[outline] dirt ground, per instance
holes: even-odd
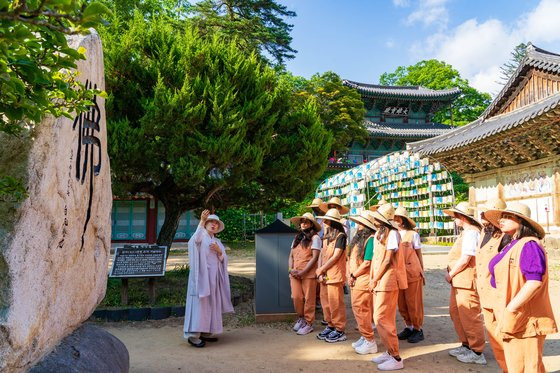
[[[357,355],[349,344],[359,338],[347,297],[348,341],[331,344],[316,339],[315,334],[322,329],[319,321],[315,322],[315,332],[305,336],[298,336],[290,330],[291,324],[286,323],[264,324],[253,324],[252,304],[244,303],[236,307],[236,314],[225,317],[225,329],[218,342],[212,343],[201,349],[192,348],[182,337],[182,318],[132,323],[105,323],[99,324],[126,344],[130,354],[131,372],[322,372],[355,372],[365,370],[376,370],[376,365],[369,360],[376,355]],[[427,278],[425,290],[425,319],[424,332],[426,339],[418,344],[400,343],[401,355],[404,359],[405,371],[436,372],[500,372],[489,345],[484,350],[489,365],[484,366],[461,363],[447,354],[448,349],[458,346],[448,311],[449,287],[444,278],[445,255],[425,255],[424,260]],[[544,355],[546,370],[550,372],[560,372],[560,333],[548,337],[545,344]],[[230,273],[254,276],[254,258],[237,258],[231,257]],[[560,322],[560,281],[556,280],[551,281],[550,292],[556,319]],[[402,319],[397,315],[397,329],[402,330]],[[375,335],[380,351],[384,350],[378,335]],[[552,267],[557,270],[560,260],[555,258]],[[319,310],[317,318],[321,317]]]

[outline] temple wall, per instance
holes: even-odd
[[[463,175],[465,181],[470,184],[469,201],[474,205],[482,205],[489,199],[500,197],[507,202],[518,201],[526,204],[531,208],[532,218],[539,222],[542,226],[552,234],[560,235],[560,156],[559,155],[531,162],[474,174]]]

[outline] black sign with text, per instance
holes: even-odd
[[[166,247],[153,245],[126,245],[123,247],[116,247],[112,267],[110,273],[110,277],[153,277],[165,275],[166,253]]]

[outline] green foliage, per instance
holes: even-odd
[[[519,65],[526,55],[528,45],[524,43],[521,43],[514,47],[514,50],[510,53],[511,57],[509,61],[503,64],[500,68],[500,72],[501,74],[499,83],[506,84],[517,69]]]
[[[455,201],[456,203],[464,201],[468,201],[468,199],[469,185],[464,181],[460,175],[454,172],[451,173],[452,178],[455,196]]]
[[[66,38],[66,34],[86,33],[90,27],[98,25],[108,10],[105,6],[99,3],[74,0],[62,1],[58,0],[28,1],[0,0],[0,93],[0,131],[13,134],[20,133],[24,127],[39,122],[46,113],[51,114],[57,117],[62,115],[70,117],[72,111],[86,111],[94,95],[101,92],[88,90],[76,80],[76,74],[64,69],[76,68],[76,61],[85,58],[86,50],[75,50],[69,47]]]
[[[450,65],[442,61],[434,60],[425,60],[410,66],[400,66],[394,72],[381,74],[379,81],[381,85],[385,85],[424,86],[422,87],[438,90],[456,87],[461,88],[462,94],[454,101],[452,109],[453,116],[451,117],[448,107],[443,108],[434,115],[433,120],[435,122],[450,124],[452,118],[454,125],[461,126],[476,120],[491,102],[491,96],[487,93],[482,93],[470,86],[468,80],[461,78],[459,72]]]
[[[260,62],[256,54],[247,55],[235,42],[217,36],[202,36],[188,24],[184,27],[169,24],[162,16],[147,21],[138,12],[128,27],[101,29],[105,49],[106,84],[110,94],[107,103],[109,146],[114,182],[130,193],[145,192],[157,197],[166,207],[166,218],[158,239],[159,244],[168,244],[175,233],[177,220],[181,212],[202,207],[250,206],[254,211],[282,198],[301,198],[307,194],[325,167],[331,138],[321,125],[313,101],[295,102],[289,81],[280,78],[274,70]]]
[[[301,78],[295,78],[296,86],[303,84],[303,89],[297,94],[303,99],[313,97],[317,103],[322,124],[333,136],[334,140],[331,146],[331,152],[345,153],[348,149],[349,145],[354,141],[358,141],[365,145],[369,136],[363,122],[366,111],[360,95],[357,91],[342,84],[342,79],[335,73],[330,71],[321,75],[317,74],[313,75],[309,81],[300,82]]]
[[[282,65],[286,59],[292,59],[297,51],[290,46],[292,39],[290,35],[293,25],[287,24],[283,19],[297,16],[295,12],[288,10],[286,6],[280,4],[274,0],[203,0],[192,5],[190,11],[197,26],[205,33],[219,32],[223,35],[236,41],[240,47],[249,52],[257,51],[265,57],[270,56],[278,65]]]
[[[189,269],[186,265],[166,272],[165,276],[156,279],[155,286],[156,298],[154,306],[172,306],[185,305]],[[148,287],[148,278],[130,278],[128,294],[129,296],[129,306],[136,307],[146,307],[150,306],[149,302]],[[106,294],[98,308],[121,307],[121,302],[120,292],[121,286],[121,279],[117,278],[108,278]],[[236,276],[230,276],[230,285],[232,292],[244,293],[249,292],[252,286],[251,280]]]

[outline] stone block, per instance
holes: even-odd
[[[22,203],[1,205],[0,228],[0,372],[26,371],[87,319],[106,294],[107,266],[111,235],[110,219],[112,199],[109,160],[107,154],[107,136],[104,103],[103,97],[95,97],[96,105],[87,113],[73,119],[47,117],[21,140],[1,138],[0,157],[1,167],[18,169],[28,189],[28,196]],[[89,35],[72,37],[69,43],[73,48],[85,47],[87,60],[78,61],[79,79],[90,86],[104,89],[103,53],[99,36],[94,32]]]

